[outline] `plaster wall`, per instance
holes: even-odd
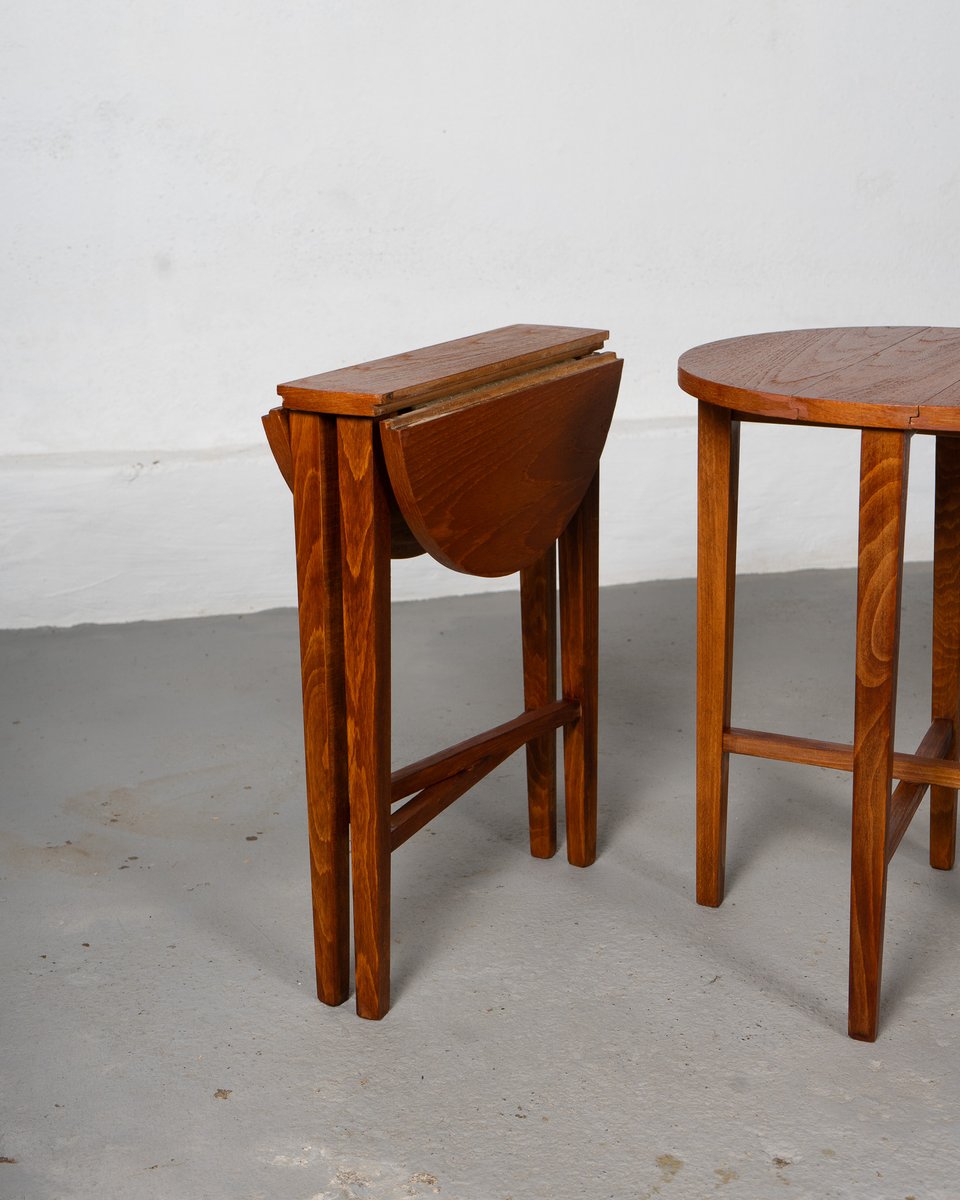
[[[294,602],[289,497],[263,446],[258,421],[280,380],[515,321],[603,325],[626,362],[621,401],[604,464],[604,583],[693,574],[694,404],[674,384],[677,353],[704,340],[767,329],[854,323],[960,324],[957,290],[960,94],[953,53],[960,22],[955,6],[869,1],[680,0],[676,3],[423,3],[145,2],[37,0],[11,14],[1,56],[4,267],[0,428],[0,626],[128,620],[251,610]],[[855,548],[856,441],[847,433],[758,429],[744,436],[742,571],[849,565]],[[409,598],[498,586],[452,574],[423,559],[396,565],[396,594]],[[929,556],[930,444],[916,438],[909,558]]]

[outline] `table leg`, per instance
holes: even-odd
[[[718,907],[724,896],[729,756],[723,749],[723,736],[730,723],[732,681],[740,423],[729,410],[700,401],[699,408],[698,461],[697,683],[697,902]]]
[[[595,475],[578,509],[559,539],[560,583],[561,667],[563,698],[578,700],[582,709],[579,719],[564,728],[565,811],[568,862],[585,868],[595,861],[597,837],[597,782],[599,594],[599,470]]]
[[[342,525],[342,570],[345,684],[353,882],[357,1014],[376,1020],[386,1015],[390,1002],[390,576],[390,508],[376,441],[379,435],[375,424],[367,419],[338,418],[339,484]]]
[[[850,945],[848,1033],[853,1037],[872,1042],[877,1036],[885,909],[887,846],[891,796],[904,531],[910,435],[896,430],[863,430],[861,452],[853,786]]]
[[[556,546],[552,545],[541,558],[520,572],[521,617],[523,650],[524,701],[526,710],[540,708],[556,699],[556,613],[557,605]],[[528,802],[531,855],[541,858],[553,857],[557,847],[556,810],[556,730],[527,743],[526,750]]]
[[[936,443],[933,633],[932,718],[950,720],[953,724],[953,744],[950,758],[960,758],[960,717],[957,710],[960,705],[960,438],[937,436]],[[930,864],[935,868],[949,870],[954,866],[956,848],[957,790],[938,786],[931,786]]]
[[[349,909],[348,810],[344,702],[339,501],[337,487],[337,450],[335,422],[330,418],[295,412],[289,415],[298,584],[306,780],[317,990],[319,1000],[335,1006],[346,999],[349,989]]]

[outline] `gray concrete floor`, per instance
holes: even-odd
[[[0,634],[2,1045],[0,1196],[303,1200],[435,1196],[456,1200],[838,1197],[952,1200],[960,1195],[959,877],[927,868],[925,804],[891,866],[881,1040],[870,1046],[845,1037],[850,777],[789,765],[734,760],[727,902],[716,912],[696,907],[693,897],[693,584],[684,580],[603,591],[601,857],[589,871],[527,857],[522,754],[515,757],[394,856],[394,1010],[378,1025],[313,999],[295,615],[287,610],[255,616]],[[739,589],[735,722],[817,736],[850,736],[854,578],[848,571],[742,578]],[[516,596],[502,594],[395,606],[395,757],[399,765],[519,711]],[[930,571],[911,567],[905,584],[900,746],[911,750],[926,724]]]

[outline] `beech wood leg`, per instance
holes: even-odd
[[[342,417],[337,419],[342,543],[345,684],[352,857],[357,1012],[362,1018],[379,1019],[387,1013],[390,1001],[390,859],[391,853],[390,698],[390,508],[377,448],[378,428],[370,421]]]
[[[595,862],[597,838],[597,781],[599,596],[599,470],[590,484],[578,509],[559,539],[560,585],[561,667],[563,698],[580,704],[580,717],[564,727],[564,761],[567,856],[570,864],[585,867]]]
[[[291,484],[294,498],[307,802],[317,990],[318,999],[333,1006],[344,1002],[349,992],[349,901],[348,812],[344,702],[339,506],[337,487],[337,450],[335,422],[330,418],[294,412],[290,416]]]
[[[525,709],[542,708],[556,699],[557,582],[556,577],[556,547],[552,545],[538,561],[520,572],[521,613]],[[552,730],[526,744],[528,806],[531,855],[541,858],[553,857],[557,846],[556,798],[556,731]]]
[[[705,906],[719,906],[724,896],[729,755],[724,749],[724,733],[730,722],[734,620],[740,422],[727,409],[699,402],[698,469],[697,678],[697,902]]]
[[[890,822],[904,528],[910,435],[896,431],[867,429],[862,432],[861,453],[853,783],[850,949],[848,1030],[851,1037],[872,1042],[877,1037],[885,907],[888,829]]]
[[[958,759],[960,728],[958,709],[960,705],[960,438],[939,436],[936,441],[932,699],[932,718],[949,720],[953,727],[953,741],[949,758]],[[935,868],[947,870],[953,868],[956,852],[957,790],[940,786],[931,786],[930,864]]]

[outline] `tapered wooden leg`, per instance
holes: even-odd
[[[934,562],[932,709],[932,718],[950,720],[953,725],[952,759],[960,757],[960,615],[960,438],[940,436],[936,440],[936,468]],[[950,870],[956,861],[957,790],[933,785],[930,792],[931,827],[930,832],[930,863],[936,869]]]
[[[344,700],[339,503],[338,497],[336,424],[332,419],[311,414],[291,413],[289,421],[295,520],[307,799],[317,990],[319,1000],[332,1005],[343,1003],[349,992],[349,898],[348,813]]]
[[[871,1041],[877,1037],[885,909],[887,846],[891,802],[903,547],[910,434],[884,430],[863,430],[861,453],[853,787],[850,955],[848,1031],[851,1037]]]
[[[520,572],[521,615],[525,710],[540,708],[556,699],[556,659],[557,617],[556,547],[552,546],[538,561]],[[556,792],[556,732],[552,731],[527,743],[526,750],[528,805],[531,855],[541,858],[553,857],[557,847]]]
[[[595,861],[597,840],[597,781],[599,602],[599,470],[595,475],[576,513],[559,539],[560,579],[561,669],[563,698],[577,700],[582,711],[579,719],[564,727],[565,812],[568,862],[585,868]]]
[[[357,1014],[376,1020],[387,1014],[390,998],[390,511],[375,439],[379,436],[376,425],[366,419],[337,418],[342,538],[345,688],[353,884]]]
[[[718,907],[724,896],[729,755],[723,751],[723,735],[730,722],[734,621],[740,424],[727,409],[699,402],[698,471],[697,678],[697,902]]]

